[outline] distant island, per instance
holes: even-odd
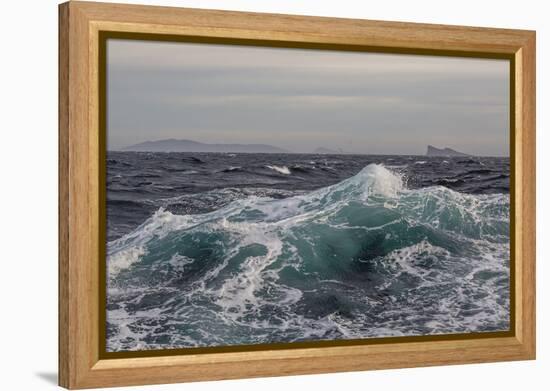
[[[435,147],[431,145],[428,145],[427,148],[426,156],[434,156],[455,157],[462,157],[473,156],[468,154],[451,149],[446,147],[441,149]]]
[[[340,149],[340,151],[327,148],[323,147],[319,147],[312,152],[315,154],[343,154],[343,153]]]
[[[142,152],[200,152],[223,153],[279,153],[283,154],[295,152],[271,145],[267,144],[231,144],[215,143],[217,144],[204,143],[186,139],[162,139],[164,140],[148,141],[125,147],[118,149],[119,151]],[[426,156],[457,157],[473,156],[447,147],[443,148],[438,148],[428,144],[427,149]],[[319,147],[309,153],[318,154],[346,154],[340,149],[332,149],[324,147]]]
[[[190,140],[180,139],[164,139],[166,140],[148,141],[119,149],[123,151],[150,152],[211,152],[234,153],[289,153],[289,151],[273,146],[265,144],[210,144],[198,142]]]

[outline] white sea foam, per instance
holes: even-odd
[[[355,176],[337,184],[306,194],[278,200],[253,196],[235,201],[216,211],[199,215],[176,215],[161,208],[134,231],[108,244],[108,256],[109,274],[113,275],[137,262],[144,253],[144,249],[150,240],[162,238],[171,232],[188,229],[208,223],[219,224],[219,229],[227,230],[228,219],[241,213],[245,210],[250,209],[261,211],[260,222],[275,223],[282,227],[288,227],[301,221],[329,215],[333,211],[338,211],[344,201],[355,198],[367,200],[370,195],[374,195],[386,197],[397,197],[404,187],[400,176],[380,165],[372,164],[363,169]],[[248,221],[240,224],[250,229],[252,222]],[[251,237],[253,231],[249,230],[246,236]]]
[[[185,265],[190,264],[194,262],[194,260],[188,257],[181,255],[177,253],[172,255],[172,256],[168,262],[171,266],[178,269],[182,269]]]
[[[174,231],[189,230],[210,223],[214,229],[230,232],[242,231],[241,237],[254,238],[254,232],[261,232],[262,223],[287,229],[299,223],[313,219],[321,221],[332,214],[337,212],[351,200],[368,201],[371,196],[383,198],[382,203],[384,207],[396,210],[417,221],[430,224],[435,228],[454,229],[451,223],[462,229],[470,227],[481,235],[485,232],[484,227],[498,221],[505,222],[508,217],[509,202],[506,195],[473,195],[458,193],[444,187],[435,187],[413,190],[407,190],[400,175],[387,169],[383,165],[370,164],[353,177],[336,184],[309,193],[276,200],[269,198],[252,196],[234,201],[222,208],[212,212],[199,215],[175,215],[161,208],[134,231],[108,245],[109,272],[115,274],[121,270],[130,266],[140,259],[148,242],[154,238],[159,239]],[[229,221],[252,209],[262,213],[255,219],[248,218],[240,224],[240,228],[235,224],[229,229]],[[249,230],[245,235],[242,226]],[[500,203],[503,207],[494,207]],[[451,219],[447,223],[445,218]]]
[[[131,246],[133,247],[126,248],[114,253],[107,258],[108,275],[112,277],[117,275],[120,271],[126,269],[139,260],[145,253],[145,249],[141,246]]]
[[[155,343],[144,343],[143,338],[158,333],[169,333],[170,347],[203,346],[232,343],[256,343],[268,338],[286,340],[357,338],[418,334],[420,329],[409,325],[424,326],[430,334],[482,330],[505,324],[509,307],[506,297],[508,287],[501,282],[507,276],[509,255],[508,234],[509,199],[507,195],[468,195],[439,186],[408,190],[400,175],[381,165],[371,164],[354,176],[334,185],[303,194],[274,199],[267,194],[248,193],[211,213],[182,216],[160,209],[133,232],[108,244],[108,274],[117,282],[127,276],[119,273],[145,259],[152,262],[151,273],[155,283],[147,293],[142,287],[127,289],[135,280],[129,279],[108,288],[119,297],[128,294],[129,306],[110,311],[107,319],[119,329],[108,345],[114,350],[132,350],[156,347]],[[357,282],[356,262],[376,268],[375,279]],[[163,311],[134,310],[141,302],[150,303],[153,298],[163,305]],[[357,306],[351,316],[345,312],[347,304],[339,301],[338,294],[344,295]],[[151,318],[160,319],[163,325],[177,328],[167,332],[149,324]],[[203,237],[218,238],[205,246],[199,246]],[[378,242],[386,249],[373,258],[376,254]],[[315,280],[315,284],[300,287],[303,281]],[[137,275],[142,278],[143,268],[135,268]],[[181,273],[186,267],[193,268],[191,273]],[[205,248],[214,255],[202,256]]]
[[[418,277],[424,280],[425,276],[432,272],[430,269],[424,268],[418,268],[416,264],[418,260],[426,261],[427,260],[436,261],[436,262],[450,257],[450,253],[443,248],[430,244],[427,240],[423,240],[416,244],[398,249],[393,251],[384,257],[399,265],[401,272],[405,272]]]
[[[268,165],[265,167],[273,170],[281,174],[288,175],[292,174],[291,173],[288,167],[284,166]]]
[[[243,167],[237,166],[232,166],[228,167],[229,168],[222,170],[225,171],[234,171],[239,170]]]
[[[358,175],[360,175],[366,179],[365,181],[370,193],[372,194],[379,195],[386,197],[397,197],[399,193],[403,191],[404,188],[402,178],[397,174],[389,170],[381,165],[371,164],[361,171]]]

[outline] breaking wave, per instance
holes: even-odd
[[[268,165],[265,167],[268,168],[277,172],[284,175],[290,175],[291,173],[288,167],[284,166]]]
[[[380,165],[370,164],[354,176],[336,184],[307,193],[280,199],[254,195],[239,199],[209,213],[177,215],[161,208],[134,231],[108,244],[107,347],[109,351],[174,348],[392,336],[507,330],[509,325],[509,196],[505,194],[476,195],[459,193],[440,185],[412,190],[406,188],[400,176]]]

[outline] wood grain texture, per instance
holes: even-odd
[[[320,17],[311,17],[258,13],[189,9],[170,7],[154,7],[137,5],[73,2],[94,20],[109,22],[108,26],[115,31],[151,32],[213,36],[230,36],[234,38],[243,38],[352,44],[421,49],[437,49],[471,51],[490,53],[515,53],[525,40],[523,32],[518,30],[439,25]]]
[[[314,373],[530,359],[535,358],[535,33],[530,31],[296,16],[80,2],[68,2],[59,7],[59,261],[59,383],[66,388],[83,388]],[[515,311],[514,337],[334,347],[205,354],[143,358],[99,359],[98,301],[99,287],[98,257],[101,253],[99,230],[100,192],[100,157],[98,78],[99,31],[136,32],[200,37],[260,40],[263,44],[288,43],[330,44],[354,46],[361,50],[425,53],[450,53],[467,56],[499,56],[515,59],[514,86],[515,200]]]
[[[531,33],[526,43],[518,52],[517,57],[521,57],[521,82],[521,88],[518,88],[517,94],[520,94],[521,110],[518,126],[521,130],[520,132],[522,145],[521,160],[516,163],[522,169],[522,182],[516,184],[516,193],[522,193],[521,215],[517,217],[522,221],[522,229],[521,233],[522,247],[519,264],[522,268],[521,281],[517,281],[521,291],[521,301],[522,318],[518,323],[524,328],[518,334],[530,357],[534,359],[536,354],[536,319],[535,315],[536,271],[536,184],[536,90],[536,39],[535,34]]]
[[[69,343],[69,310],[68,306],[69,288],[68,265],[69,255],[69,223],[68,219],[69,213],[69,187],[68,150],[69,146],[68,135],[69,126],[68,122],[69,116],[69,82],[68,71],[69,67],[68,32],[69,7],[65,5],[59,7],[59,83],[59,109],[58,113],[59,123],[59,162],[58,175],[59,207],[58,219],[59,233],[58,238],[59,263],[58,276],[59,286],[59,295],[60,299],[58,303],[59,325],[59,384],[69,384],[68,376],[70,372],[69,360],[70,354],[68,349]]]

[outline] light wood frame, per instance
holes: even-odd
[[[535,32],[531,31],[297,16],[82,2],[73,1],[59,5],[59,384],[69,389],[301,374],[500,361],[535,359],[535,337]],[[445,52],[461,56],[510,58],[512,64],[511,85],[511,145],[515,148],[511,156],[512,180],[512,273],[511,289],[513,293],[511,332],[505,336],[469,339],[436,339],[428,342],[391,340],[381,343],[323,347],[319,346],[251,351],[218,352],[163,356],[103,359],[99,347],[99,295],[102,288],[98,261],[103,253],[101,240],[99,212],[102,208],[101,163],[100,111],[99,86],[99,38],[102,31],[198,37],[208,39],[256,40],[270,46],[282,43],[325,45],[339,45],[354,50],[421,53]]]

